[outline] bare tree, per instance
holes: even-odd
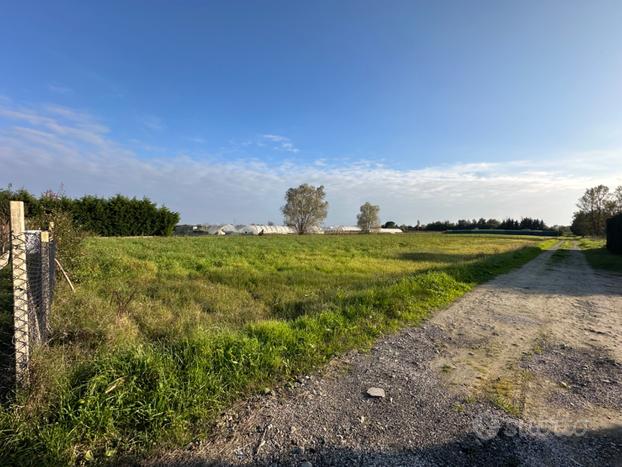
[[[379,218],[379,206],[367,202],[360,207],[360,212],[357,216],[357,225],[361,228],[363,232],[369,232],[373,229],[379,227],[380,223]]]
[[[325,200],[325,195],[324,186],[315,187],[308,184],[303,184],[298,187],[288,189],[285,196],[285,204],[281,209],[284,216],[284,220],[285,224],[294,228],[298,234],[308,233],[314,228],[319,226],[327,216],[328,204]]]

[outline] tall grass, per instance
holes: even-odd
[[[312,369],[344,350],[369,347],[377,337],[405,325],[416,325],[433,310],[443,307],[480,283],[533,259],[541,250],[534,238],[422,235],[394,236],[209,238],[89,239],[84,260],[76,277],[79,283],[76,295],[61,287],[55,301],[52,344],[34,356],[34,380],[29,391],[18,394],[16,403],[0,412],[0,464],[66,464],[119,459],[142,455],[154,447],[177,446],[205,433],[221,410],[236,399]]]

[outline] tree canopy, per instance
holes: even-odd
[[[606,185],[599,185],[587,189],[583,195],[578,201],[577,206],[578,210],[574,215],[571,228],[573,233],[577,235],[602,236],[605,234],[607,219],[612,217],[622,212],[622,186],[617,187],[613,192]]]
[[[285,195],[285,205],[281,208],[284,218],[285,224],[294,228],[298,234],[305,234],[320,226],[327,216],[328,208],[328,203],[325,199],[325,193],[324,186],[316,187],[305,183],[295,188],[288,189]]]
[[[380,207],[367,202],[360,207],[360,211],[357,215],[357,224],[360,229],[364,232],[370,232],[373,228],[378,228],[380,224],[379,217]]]

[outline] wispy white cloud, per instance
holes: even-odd
[[[262,135],[262,137],[267,140],[275,142],[280,142],[289,141],[289,138],[283,136],[271,134],[266,134]]]
[[[281,135],[269,134],[265,134],[261,136],[263,140],[273,143],[273,148],[284,151],[294,153],[298,153],[299,149],[295,146],[289,138]]]
[[[577,198],[586,187],[604,183],[612,186],[622,184],[622,150],[594,151],[523,160],[441,165],[408,170],[400,170],[369,161],[337,165],[328,158],[309,163],[284,162],[271,165],[260,161],[260,157],[232,162],[217,162],[181,155],[144,158],[112,138],[109,129],[87,113],[57,106],[19,107],[4,99],[0,104],[0,184],[12,183],[39,192],[63,183],[68,193],[77,196],[89,193],[108,195],[120,192],[132,196],[147,196],[180,212],[185,222],[262,222],[279,219],[279,210],[286,188],[305,182],[325,185],[330,206],[328,223],[353,223],[360,204],[370,201],[380,205],[382,219],[410,223],[466,217],[538,216],[550,223],[568,223]],[[290,140],[264,139],[279,144]]]

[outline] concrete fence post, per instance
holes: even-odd
[[[28,367],[29,361],[29,317],[28,310],[29,306],[26,252],[26,244],[24,210],[24,204],[20,201],[10,201],[10,232],[12,267],[13,301],[14,307],[14,337],[16,382],[18,386],[28,385],[29,380]]]

